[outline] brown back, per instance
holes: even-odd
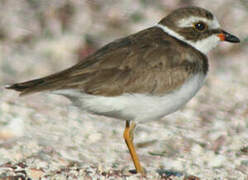
[[[208,67],[207,57],[200,52],[189,45],[170,36],[157,27],[153,27],[129,36],[112,42],[102,48],[79,63],[68,69],[46,77],[22,83],[17,83],[8,88],[20,91],[22,95],[41,91],[50,91],[64,89],[77,89],[83,92],[94,95],[115,96],[125,93],[142,93],[160,95],[179,87],[195,73],[200,72],[207,73]]]

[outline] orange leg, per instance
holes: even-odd
[[[140,163],[139,160],[138,156],[137,156],[133,142],[133,133],[136,125],[133,121],[130,126],[130,121],[126,121],[126,127],[124,131],[124,134],[123,135],[128,148],[133,161],[134,165],[136,169],[137,173],[139,173],[143,175],[145,175],[145,172]]]

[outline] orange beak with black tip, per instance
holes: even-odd
[[[219,37],[221,41],[225,41],[233,43],[239,43],[240,41],[240,39],[233,35],[225,31],[222,31],[219,35],[218,33],[218,37]]]

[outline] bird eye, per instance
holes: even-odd
[[[198,22],[194,24],[195,29],[196,29],[200,31],[201,31],[205,30],[207,26],[206,25],[206,24],[202,22]]]

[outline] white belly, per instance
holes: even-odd
[[[53,93],[65,95],[70,98],[79,108],[92,113],[113,117],[124,120],[147,121],[157,119],[176,111],[188,102],[197,92],[202,86],[206,75],[201,74],[197,74],[189,80],[180,88],[172,92],[172,93],[159,96],[152,95],[138,94],[124,94],[120,96],[111,97],[97,96],[79,93],[74,90],[62,90],[56,91]]]

